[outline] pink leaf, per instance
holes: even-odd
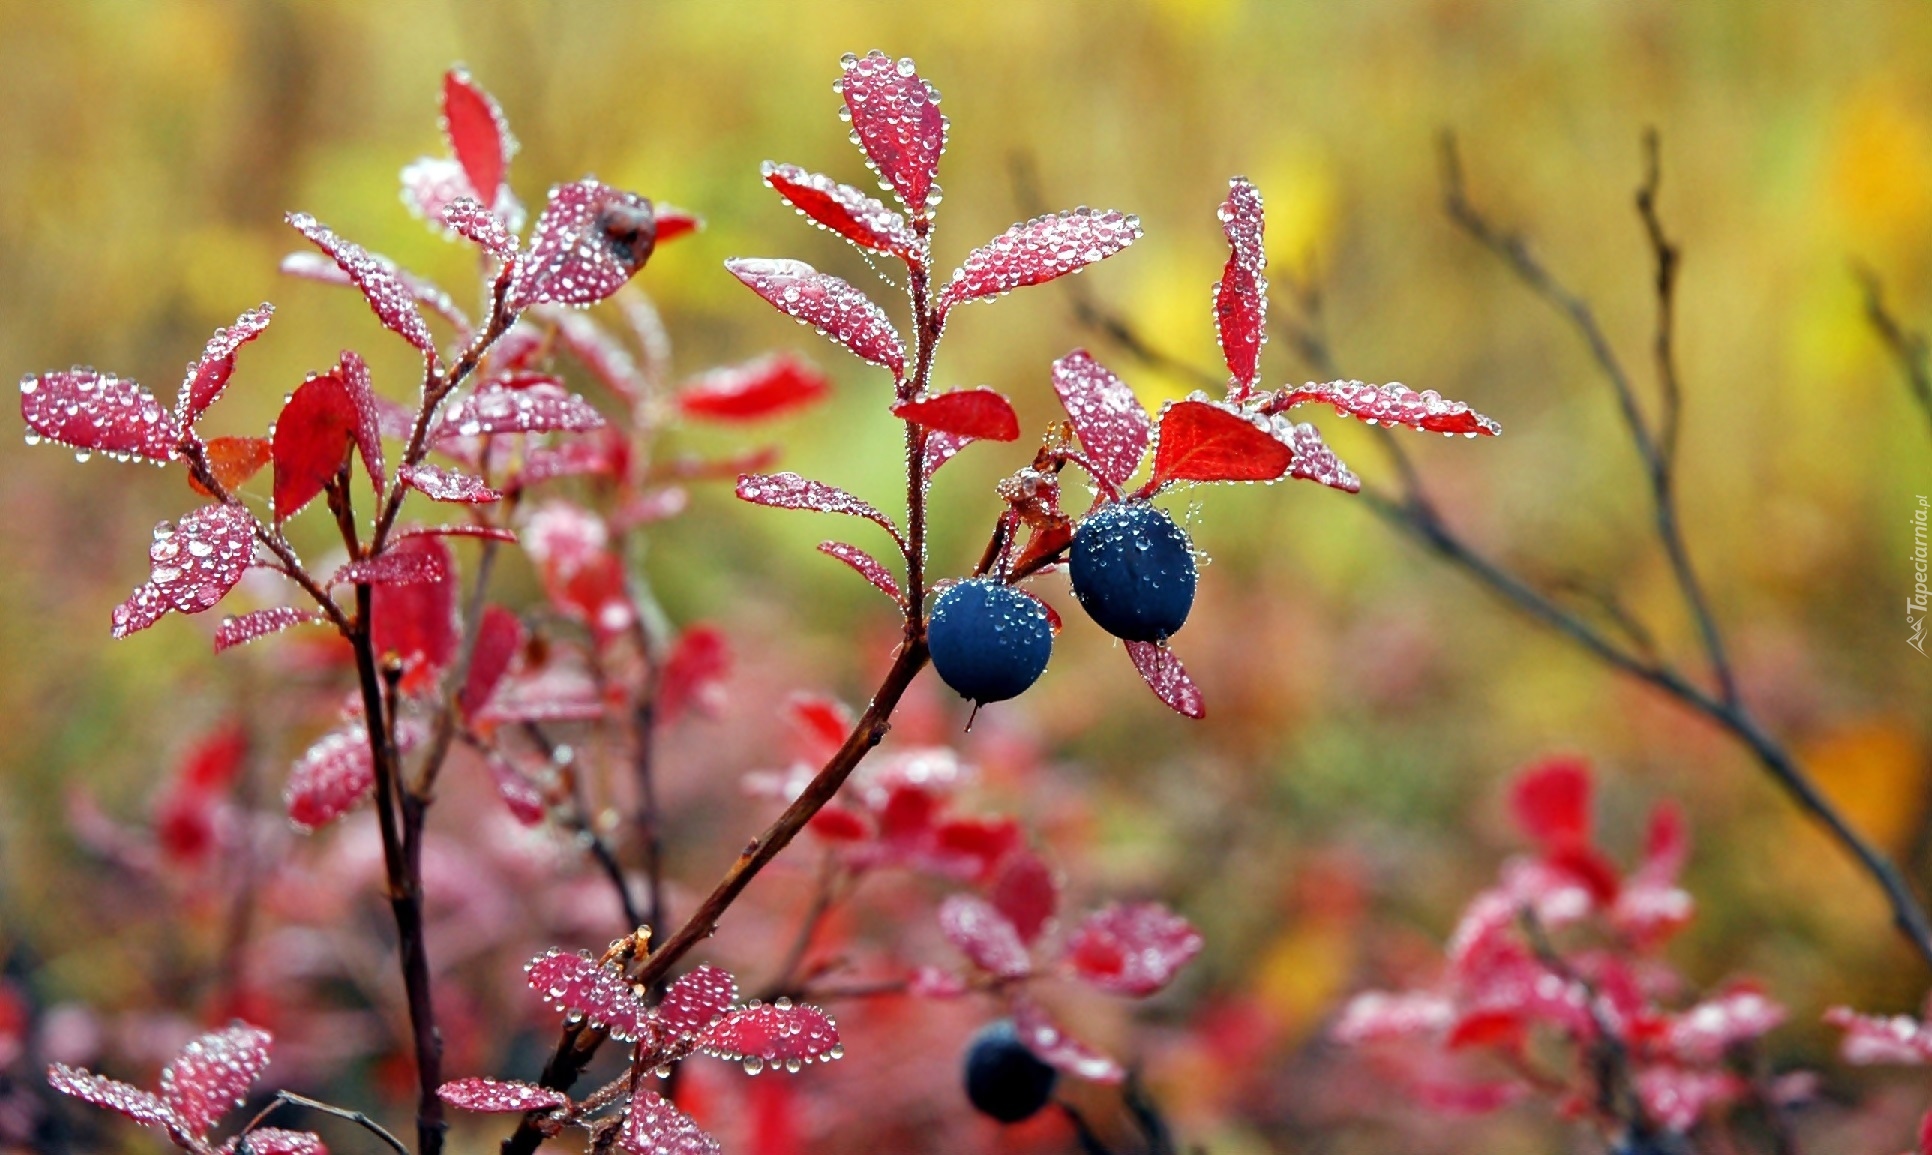
[[[894,61],[875,49],[862,58],[848,54],[842,61],[842,76],[835,86],[843,97],[855,142],[861,147],[871,168],[917,218],[925,216],[937,204],[939,191],[934,182],[940,157],[945,148],[948,122],[938,109],[939,93],[918,75],[909,57]]]
[[[314,830],[338,818],[358,803],[374,787],[373,768],[367,731],[360,722],[329,733],[316,741],[294,765],[284,789],[284,801],[290,821],[303,830]]]
[[[380,584],[372,590],[371,638],[378,654],[395,654],[404,661],[406,672],[400,687],[407,693],[418,693],[433,686],[435,676],[455,655],[458,642],[457,615],[457,581],[448,547],[435,537],[411,536],[393,541],[382,556],[396,558],[392,564],[403,566],[418,565],[441,568],[443,577],[403,584]],[[409,555],[432,560],[409,560]]]
[[[245,1139],[249,1155],[328,1155],[327,1148],[319,1136],[312,1132],[298,1131],[269,1127],[260,1127],[229,1139],[221,1149],[223,1155],[237,1155]]]
[[[1013,1016],[1016,1031],[1021,1041],[1042,1060],[1055,1068],[1093,1082],[1117,1083],[1125,1079],[1125,1071],[1117,1062],[1070,1035],[1038,1004],[1029,999],[1021,998],[1014,1001]]]
[[[360,416],[346,386],[340,366],[326,374],[309,377],[288,399],[275,423],[270,447],[273,461],[273,505],[277,522],[289,518],[320,494],[342,467],[360,427]]]
[[[452,407],[432,435],[432,441],[489,434],[526,433],[562,431],[583,432],[602,427],[606,422],[600,413],[581,397],[549,384],[537,384],[524,388],[485,387]]]
[[[837,1026],[823,1010],[813,1006],[791,1005],[787,999],[771,1004],[754,1004],[731,1012],[704,1030],[698,1039],[698,1047],[706,1053],[725,1059],[782,1066],[795,1073],[801,1066],[823,1058],[837,1059],[842,1054]]]
[[[1191,718],[1199,719],[1205,717],[1205,700],[1198,687],[1192,680],[1178,656],[1164,645],[1144,642],[1126,642],[1126,648],[1137,672],[1161,700],[1176,712]]]
[[[149,626],[170,610],[191,614],[211,609],[237,583],[253,556],[255,522],[252,516],[240,506],[218,504],[205,506],[183,517],[178,526],[165,522],[156,527],[149,551],[151,567],[149,580],[113,613],[113,637],[120,638]]]
[[[1735,1044],[1756,1040],[1783,1023],[1786,1011],[1759,991],[1741,987],[1700,1002],[1671,1019],[1667,1039],[1669,1048],[1679,1060],[1688,1063],[1718,1063]]]
[[[805,262],[786,259],[737,258],[726,262],[727,270],[781,312],[814,329],[863,360],[889,369],[897,376],[903,375],[905,354],[902,341],[883,310],[864,293],[839,277],[819,272]]]
[[[214,639],[214,651],[219,653],[235,646],[250,642],[300,624],[326,622],[327,619],[318,614],[289,607],[276,607],[228,617],[218,626]]]
[[[434,365],[438,359],[435,343],[416,305],[417,293],[407,286],[392,263],[339,236],[306,213],[291,213],[287,218],[291,225],[331,258],[341,270],[361,291],[381,323],[421,351],[426,360]]]
[[[55,1062],[47,1070],[48,1082],[55,1090],[120,1114],[143,1126],[163,1130],[185,1139],[198,1137],[165,1101],[150,1093],[122,1082]]]
[[[495,1113],[519,1113],[534,1110],[545,1110],[567,1106],[570,1101],[567,1094],[525,1082],[478,1077],[472,1077],[443,1083],[437,1090],[438,1097],[448,1104],[464,1110]]]
[[[549,203],[535,224],[528,250],[517,259],[506,299],[506,306],[517,311],[535,304],[590,305],[611,296],[646,263],[655,245],[655,220],[651,202],[642,197],[587,179],[551,188]]]
[[[241,1105],[254,1081],[268,1064],[271,1037],[266,1031],[238,1022],[223,1030],[210,1033],[191,1041],[161,1073],[161,1096],[194,1134],[203,1135],[226,1113]]]
[[[446,580],[450,574],[448,554],[414,547],[400,549],[392,547],[376,557],[344,564],[332,575],[327,584],[331,587],[344,584],[399,585]]]
[[[1268,401],[1267,411],[1274,412],[1311,402],[1327,403],[1342,415],[1360,418],[1372,425],[1400,425],[1424,431],[1471,436],[1500,434],[1500,425],[1461,402],[1445,399],[1432,389],[1417,393],[1396,382],[1377,387],[1351,379],[1281,390]]]
[[[404,205],[415,215],[433,225],[448,225],[443,212],[458,200],[476,196],[459,162],[443,157],[422,157],[405,166],[399,175]],[[304,267],[291,267],[290,260],[285,260],[281,271],[298,276],[311,276],[311,269]],[[514,206],[514,199],[505,196],[506,208]],[[312,279],[332,279],[315,275]]]
[[[1053,385],[1091,462],[1105,480],[1117,487],[1124,485],[1143,459],[1150,439],[1151,425],[1148,415],[1131,388],[1090,356],[1084,349],[1078,349],[1053,363]]]
[[[345,350],[340,356],[338,370],[347,396],[356,414],[356,425],[351,433],[376,493],[380,496],[386,487],[387,481],[382,442],[383,411],[380,400],[374,392],[367,365],[359,355]]]
[[[777,508],[818,511],[865,518],[881,526],[900,541],[897,529],[886,516],[868,503],[837,487],[806,479],[795,473],[785,472],[777,474],[745,474],[739,478],[736,491],[738,497],[751,503]]]
[[[976,439],[939,430],[932,432],[927,436],[923,467],[923,479],[928,484],[939,469]]]
[[[1554,757],[1527,768],[1512,783],[1509,799],[1510,810],[1520,828],[1543,849],[1550,850],[1588,844],[1591,839],[1592,782],[1588,764],[1579,757]]]
[[[823,228],[864,249],[908,256],[916,253],[920,244],[903,217],[863,191],[791,165],[780,165],[767,161],[762,167],[763,178],[803,216]]]
[[[442,218],[455,232],[476,245],[501,263],[514,260],[519,248],[518,238],[505,228],[501,219],[472,197],[459,197],[448,204],[442,211]]]
[[[430,464],[403,466],[398,472],[405,485],[416,490],[437,501],[468,504],[483,504],[501,501],[503,494],[489,487],[482,478]]]
[[[630,1155],[719,1155],[721,1148],[715,1139],[701,1129],[696,1122],[654,1091],[640,1087],[631,1100],[619,1138],[619,1146]]]
[[[674,720],[692,706],[714,710],[722,696],[722,684],[729,675],[731,667],[731,652],[726,638],[721,630],[709,625],[693,625],[682,632],[665,661],[658,688],[657,706],[662,720]]]
[[[695,1037],[722,1018],[736,1002],[738,993],[735,978],[728,972],[710,965],[700,965],[680,977],[670,985],[655,1010],[656,1021],[678,1038]]]
[[[819,551],[844,562],[874,586],[896,602],[901,598],[901,592],[896,580],[884,565],[859,548],[842,542],[826,541],[818,546]]]
[[[1122,250],[1142,236],[1139,218],[1112,210],[1100,211],[1078,209],[1013,225],[987,244],[971,252],[939,295],[942,307],[999,296],[1018,288],[1043,283],[1080,270]]]
[[[510,158],[518,148],[500,108],[492,97],[473,81],[466,70],[455,67],[444,76],[442,114],[443,128],[452,152],[462,168],[470,188],[484,204],[495,205]]]
[[[590,316],[576,309],[551,306],[539,308],[537,314],[552,324],[563,349],[584,366],[597,380],[627,401],[636,402],[652,389],[651,382],[641,371],[628,349],[602,325]]]
[[[1203,938],[1188,921],[1157,902],[1109,904],[1084,920],[1069,942],[1067,957],[1075,973],[1094,987],[1118,994],[1144,998],[1164,988],[1177,972],[1203,948]]]
[[[1647,828],[1642,861],[1638,874],[1646,879],[1658,882],[1675,882],[1687,862],[1690,850],[1688,823],[1681,807],[1670,801],[1664,801],[1653,808]]]
[[[553,948],[526,965],[528,985],[559,1011],[581,1017],[622,1040],[634,1042],[644,1038],[648,1030],[646,1010],[631,984],[615,968],[601,966],[583,954],[566,952]]]
[[[1018,439],[1020,432],[1019,419],[1009,400],[992,388],[982,387],[953,390],[898,403],[892,409],[893,416],[962,438],[1008,442]]]
[[[1029,851],[1023,851],[1009,856],[996,881],[990,895],[991,903],[1013,926],[1022,942],[1032,944],[1051,925],[1059,903],[1058,883],[1052,871],[1039,856]]]
[[[25,376],[20,381],[21,415],[29,430],[29,444],[44,438],[84,453],[101,452],[123,458],[141,458],[161,463],[176,458],[180,430],[175,420],[152,395],[136,383],[90,369],[78,368],[67,371]]]
[[[492,752],[486,759],[486,766],[498,795],[514,818],[525,826],[538,826],[547,818],[548,803],[542,790],[503,758]]]
[[[1455,1004],[1446,996],[1424,991],[1397,992],[1369,991],[1355,996],[1346,1004],[1330,1035],[1339,1043],[1352,1046],[1383,1041],[1438,1037],[1446,1033],[1456,1014]]]
[[[1328,487],[1351,493],[1359,492],[1362,483],[1336,456],[1325,443],[1316,427],[1307,423],[1291,425],[1284,433],[1294,452],[1294,459],[1288,471],[1289,477],[1315,481]]]
[[[517,543],[518,537],[513,531],[500,527],[472,524],[455,524],[451,525],[410,527],[396,534],[393,540],[397,542],[412,538],[449,536],[478,538],[509,543]]]
[[[1231,252],[1212,296],[1217,333],[1234,386],[1235,400],[1247,398],[1259,378],[1259,352],[1266,339],[1267,282],[1264,273],[1266,258],[1263,243],[1263,203],[1257,188],[1242,176],[1230,180],[1230,193],[1218,211]]]
[[[685,384],[677,398],[678,409],[687,417],[726,422],[756,421],[773,417],[817,403],[828,395],[831,383],[827,376],[798,357],[782,353],[743,364],[714,369]]]
[[[593,721],[603,717],[606,707],[596,685],[580,672],[561,668],[546,670],[535,675],[513,677],[500,684],[498,691],[477,714],[477,721],[483,723],[564,721]]]
[[[264,303],[241,314],[232,326],[215,330],[199,360],[190,365],[176,401],[176,416],[181,423],[191,425],[221,395],[233,373],[237,349],[242,345],[253,340],[265,330],[275,309],[272,304]]]
[[[1748,1090],[1747,1083],[1729,1072],[1690,1070],[1663,1065],[1653,1065],[1639,1072],[1636,1077],[1636,1090],[1647,1115],[1672,1132],[1687,1133],[1712,1109],[1735,1100]]]
[[[477,629],[477,636],[466,680],[458,696],[459,706],[465,715],[473,715],[486,705],[523,646],[526,633],[518,616],[502,606],[492,605],[485,608]]]
[[[947,939],[983,970],[1001,978],[1014,978],[1029,974],[1032,969],[1031,959],[1016,927],[1004,914],[985,901],[968,895],[953,895],[942,903],[938,912],[940,926]]]
[[[1161,413],[1151,484],[1158,486],[1174,481],[1265,481],[1283,477],[1295,460],[1294,451],[1270,432],[1267,423],[1204,400],[1185,400],[1167,405]]]
[[[1908,1015],[1876,1016],[1858,1013],[1845,1006],[1830,1009],[1824,1017],[1826,1022],[1845,1031],[1840,1051],[1846,1062],[1857,1065],[1882,1064],[1921,1065],[1932,1061],[1932,1027]]]

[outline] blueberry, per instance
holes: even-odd
[[[1075,594],[1090,617],[1107,632],[1128,641],[1159,642],[1181,629],[1191,609],[1197,582],[1196,564],[1187,536],[1166,512],[1142,502],[1115,502],[1087,516],[1075,533],[1070,554],[1070,574]]]
[[[1003,1123],[1015,1123],[1036,1115],[1049,1101],[1057,1079],[1057,1071],[1038,1058],[1019,1039],[1012,1020],[1002,1019],[985,1026],[972,1040],[966,1056],[964,1073],[968,1098],[977,1110]]]
[[[1046,667],[1052,649],[1052,633],[1045,611],[1037,601],[999,582],[988,579],[973,579],[950,586],[934,601],[927,626],[929,653],[939,676],[961,696],[980,704],[1013,698],[1033,684]]]

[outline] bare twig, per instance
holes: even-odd
[[[276,1092],[273,1100],[254,1116],[238,1135],[240,1152],[247,1153],[246,1137],[260,1126],[271,1113],[285,1105],[296,1105],[319,1111],[362,1127],[399,1155],[410,1155],[408,1149],[398,1138],[361,1112],[340,1107],[285,1090]]]
[[[1906,326],[1890,309],[1884,297],[1883,284],[1874,270],[1862,263],[1853,263],[1853,274],[1861,286],[1867,320],[1886,348],[1902,377],[1912,398],[1932,428],[1932,348],[1923,332]]]

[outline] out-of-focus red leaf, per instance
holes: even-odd
[[[447,547],[437,537],[417,536],[393,540],[383,556],[412,554],[435,557],[444,572],[443,578],[406,584],[379,584],[372,589],[372,640],[378,653],[395,653],[404,660],[406,672],[401,685],[406,692],[418,693],[432,686],[435,676],[455,655],[458,642],[457,611],[458,590],[454,564]],[[395,564],[409,564],[400,556]]]
[[[1177,972],[1203,948],[1204,939],[1187,920],[1158,903],[1141,902],[1109,905],[1086,918],[1069,941],[1067,958],[1075,974],[1098,989],[1143,998],[1164,988]]]
[[[675,1038],[695,1038],[729,1012],[738,998],[737,980],[728,972],[715,966],[700,965],[680,977],[671,984],[655,1009],[655,1019]]]
[[[1328,487],[1351,493],[1360,492],[1360,479],[1341,462],[1323,440],[1317,428],[1311,424],[1301,423],[1288,427],[1283,435],[1294,451],[1294,458],[1287,475],[1298,479],[1311,480]]]
[[[1510,810],[1518,825],[1532,840],[1547,850],[1590,843],[1591,838],[1592,780],[1587,762],[1576,757],[1558,755],[1524,769],[1512,783],[1509,798]]]
[[[627,401],[636,403],[650,391],[651,383],[623,343],[595,318],[578,309],[550,306],[536,309],[535,314],[551,324],[563,350],[585,367],[599,382]],[[630,300],[627,295],[619,298],[620,302]]]
[[[309,831],[327,824],[352,808],[374,787],[373,768],[366,728],[359,722],[327,734],[315,742],[293,766],[283,792],[287,815],[296,826]]]
[[[271,458],[271,444],[268,439],[248,437],[217,437],[207,441],[204,446],[204,454],[210,471],[221,486],[231,493],[268,463]],[[215,493],[191,475],[188,480],[191,489],[202,496],[213,497]]]
[[[1477,1008],[1462,1015],[1449,1030],[1444,1040],[1444,1046],[1451,1051],[1486,1047],[1513,1048],[1521,1043],[1529,1026],[1526,1017],[1516,1008]]]
[[[665,721],[674,720],[694,705],[708,712],[716,707],[722,695],[722,686],[731,669],[731,651],[723,631],[710,625],[693,625],[682,632],[665,661],[658,688],[658,710]]]
[[[508,162],[517,147],[500,107],[462,68],[454,68],[445,73],[442,98],[442,123],[451,151],[461,166],[470,188],[484,205],[494,205],[503,182]]]
[[[630,1155],[720,1155],[721,1149],[716,1140],[668,1100],[648,1088],[640,1087],[634,1094],[627,1109],[617,1145]]]
[[[781,165],[766,161],[762,167],[763,179],[803,216],[823,228],[864,249],[909,256],[917,252],[918,242],[904,218],[861,190],[791,165]]]
[[[1659,1064],[1647,1067],[1636,1074],[1636,1090],[1647,1115],[1672,1132],[1683,1133],[1690,1131],[1707,1113],[1744,1095],[1749,1089],[1745,1081],[1730,1072],[1688,1069]]]
[[[1037,1002],[1023,997],[1013,1001],[1013,1018],[1016,1031],[1023,1044],[1043,1061],[1058,1069],[1093,1082],[1118,1083],[1125,1078],[1125,1071],[1116,1061],[1092,1048],[1067,1032]]]
[[[1642,861],[1638,874],[1645,879],[1658,882],[1675,882],[1689,858],[1690,846],[1688,822],[1682,808],[1673,801],[1666,800],[1656,805],[1651,812],[1646,832]]]
[[[1053,385],[1093,466],[1113,485],[1119,488],[1132,476],[1146,452],[1151,433],[1151,421],[1132,389],[1098,362],[1085,349],[1077,349],[1052,364]]]
[[[565,668],[549,668],[532,675],[512,676],[500,683],[498,691],[478,712],[476,720],[480,723],[575,721],[595,721],[603,716],[606,706],[596,684],[585,674]]]
[[[1932,1026],[1908,1015],[1876,1016],[1859,1013],[1848,1007],[1836,1007],[1825,1013],[1825,1022],[1846,1032],[1841,1044],[1841,1055],[1846,1062],[1856,1065],[1887,1064],[1921,1065],[1932,1061]]]
[[[326,583],[331,587],[344,584],[399,585],[446,580],[451,574],[448,554],[414,548],[403,549],[389,548],[375,558],[343,564]]]
[[[677,406],[685,416],[698,419],[731,422],[763,420],[814,404],[828,395],[831,382],[826,375],[794,355],[781,353],[738,365],[714,369],[686,383],[678,395]]]
[[[573,476],[611,476],[619,472],[618,454],[600,438],[579,437],[569,439],[553,446],[539,446],[527,451],[521,469],[505,483],[505,491],[516,492],[552,479]]]
[[[656,229],[653,205],[645,198],[587,179],[551,188],[549,202],[535,225],[528,249],[517,258],[505,304],[513,310],[544,303],[582,306],[596,303],[615,293],[645,264],[655,247]]]
[[[404,466],[398,471],[405,485],[437,501],[467,504],[485,504],[501,501],[503,494],[489,487],[482,478],[455,470],[425,463],[414,466]]]
[[[502,606],[491,605],[486,607],[477,628],[477,636],[466,680],[458,696],[459,706],[465,715],[473,715],[487,703],[523,646],[526,633],[518,616]]]
[[[948,818],[933,828],[931,860],[943,871],[978,883],[990,882],[997,867],[1021,847],[1023,836],[1017,820],[1004,816],[966,816]]]
[[[989,387],[952,390],[898,403],[891,409],[894,416],[963,438],[1006,442],[1016,440],[1020,432],[1018,416],[1007,398]]]
[[[687,481],[722,479],[734,479],[744,474],[762,472],[776,463],[783,454],[777,445],[763,445],[724,458],[710,459],[694,457],[679,457],[661,463],[653,471],[654,476]]]
[[[255,520],[244,508],[215,503],[185,515],[177,525],[164,522],[156,527],[149,551],[150,579],[113,612],[113,636],[119,638],[150,626],[170,610],[193,615],[213,607],[239,580],[253,556]]]
[[[230,723],[212,731],[198,739],[185,754],[178,778],[182,788],[198,791],[216,791],[225,789],[234,783],[242,769],[249,745],[247,731],[238,723]]]
[[[842,1052],[836,1023],[821,1009],[805,1005],[790,1005],[787,1000],[772,1004],[754,1004],[731,1012],[700,1033],[697,1046],[704,1052],[723,1059],[786,1067],[790,1071],[823,1058],[839,1058]]]
[[[215,331],[200,358],[189,366],[176,401],[176,416],[182,425],[192,425],[223,392],[234,370],[236,353],[240,346],[258,337],[266,328],[274,311],[273,305],[266,302],[241,314],[232,325]]]
[[[20,381],[21,415],[29,430],[29,444],[43,438],[84,453],[102,452],[122,459],[135,458],[161,462],[174,460],[181,429],[173,416],[145,389],[131,381],[83,367],[71,370],[24,376]]]
[[[519,388],[490,387],[481,390],[452,407],[431,436],[434,441],[487,434],[528,433],[564,431],[583,432],[603,427],[605,420],[585,399],[555,386],[540,384]]]
[[[274,465],[273,502],[276,520],[286,520],[320,494],[341,468],[359,428],[360,417],[339,368],[322,375],[309,377],[290,397],[274,424],[271,451]]]
[[[890,369],[896,377],[903,374],[905,354],[902,341],[882,308],[856,287],[838,277],[818,271],[805,262],[787,259],[741,258],[726,261],[727,270],[781,312],[814,329],[863,360]]]
[[[235,646],[251,642],[300,624],[325,622],[329,620],[319,614],[288,607],[274,607],[228,617],[217,628],[213,643],[215,652],[219,653]]]
[[[843,97],[854,134],[872,169],[916,218],[926,216],[937,203],[939,191],[935,183],[939,159],[945,148],[948,122],[938,109],[939,93],[918,75],[909,57],[895,61],[875,49],[863,57],[848,55],[842,62],[842,76],[836,85]]]
[[[1015,224],[990,242],[970,252],[940,294],[941,307],[1000,296],[1018,288],[1043,283],[1084,268],[1122,250],[1142,236],[1139,218],[1113,210],[1099,211],[1079,209]]]
[[[991,904],[970,895],[952,895],[942,903],[938,912],[940,926],[947,939],[983,970],[1002,978],[1016,978],[1032,972],[1032,962],[1025,945],[1013,923]]]
[[[542,824],[547,816],[548,804],[543,792],[533,781],[502,757],[492,752],[484,759],[495,790],[513,817],[521,824],[533,827]]]
[[[740,499],[756,504],[778,508],[817,511],[859,517],[872,521],[885,529],[898,541],[900,536],[896,527],[885,515],[868,503],[843,490],[825,483],[810,480],[790,471],[776,474],[744,474],[738,480],[736,492]]]
[[[820,809],[810,821],[809,828],[817,836],[829,841],[850,843],[860,841],[867,837],[869,829],[862,817],[853,811],[833,803]]]
[[[876,588],[896,602],[900,599],[901,592],[896,580],[883,564],[858,547],[836,541],[824,541],[818,547],[819,551],[844,562]]]
[[[1269,481],[1284,476],[1294,461],[1294,451],[1271,432],[1265,419],[1258,419],[1203,400],[1185,400],[1168,405],[1161,412],[1151,484],[1156,486],[1175,481]]]
[[[828,696],[799,693],[789,696],[783,707],[784,716],[793,727],[798,740],[800,756],[811,763],[822,763],[842,746],[854,723],[853,713],[844,704]]]
[[[204,1135],[224,1114],[241,1105],[256,1078],[268,1064],[271,1036],[264,1030],[237,1022],[225,1029],[201,1036],[189,1042],[161,1074],[161,1096],[195,1135]]]
[[[1059,887],[1051,868],[1036,854],[1027,851],[1007,856],[990,895],[991,904],[1013,925],[1022,942],[1032,944],[1051,925],[1058,907]]]
[[[1341,380],[1322,383],[1309,383],[1300,388],[1280,390],[1264,407],[1272,413],[1310,402],[1326,403],[1343,415],[1359,418],[1372,425],[1400,425],[1419,430],[1449,434],[1498,436],[1500,425],[1459,401],[1446,399],[1432,389],[1418,393],[1396,382],[1377,387],[1357,380]]]
[[[1445,995],[1422,991],[1396,992],[1370,991],[1356,995],[1345,1005],[1330,1034],[1336,1041],[1345,1045],[1358,1045],[1385,1041],[1435,1037],[1445,1033],[1455,1018],[1455,1003]]]
[[[533,1110],[546,1110],[569,1105],[567,1094],[525,1082],[477,1077],[448,1081],[437,1089],[437,1096],[448,1104],[464,1110],[494,1113],[518,1113]]]
[[[307,213],[292,213],[286,218],[291,225],[331,258],[352,283],[359,288],[381,323],[419,350],[433,365],[438,359],[435,343],[417,307],[418,293],[408,286],[392,263],[339,236]]]
[[[1758,1039],[1785,1021],[1785,1009],[1757,990],[1742,986],[1707,999],[1671,1018],[1666,1044],[1678,1060],[1687,1063],[1718,1063],[1737,1044]]]
[[[1263,243],[1264,220],[1262,198],[1254,185],[1241,176],[1231,179],[1229,195],[1217,211],[1231,250],[1221,278],[1214,288],[1213,303],[1217,333],[1234,387],[1234,399],[1246,398],[1259,379],[1259,353],[1266,340],[1267,282],[1264,273],[1266,259]]]
[[[633,1042],[646,1037],[648,1013],[631,984],[614,968],[601,966],[587,956],[552,948],[526,965],[527,983],[545,1002],[561,1012],[581,1016],[620,1039]]]
[[[672,519],[683,513],[689,506],[689,493],[684,487],[672,485],[655,487],[638,492],[625,499],[622,505],[611,514],[610,523],[614,531],[621,534],[635,528]]]
[[[125,1083],[60,1063],[53,1063],[47,1070],[48,1082],[55,1090],[120,1114],[143,1126],[168,1132],[180,1146],[192,1148],[192,1141],[199,1138],[168,1104],[155,1095]]]
[[[519,249],[518,238],[505,228],[502,219],[471,197],[458,197],[442,209],[442,218],[455,232],[479,247],[492,257],[501,262],[513,261]]]
[[[1127,653],[1147,686],[1171,709],[1189,718],[1199,719],[1205,716],[1205,698],[1188,674],[1179,657],[1164,645],[1144,642],[1126,642]]]

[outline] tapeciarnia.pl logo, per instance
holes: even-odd
[[[1909,631],[1908,644],[1923,655],[1927,654],[1926,646],[1928,605],[1932,595],[1928,588],[1928,496],[1919,494],[1912,516],[1914,543],[1912,554],[1915,579],[1913,590],[1907,601],[1906,619]]]

